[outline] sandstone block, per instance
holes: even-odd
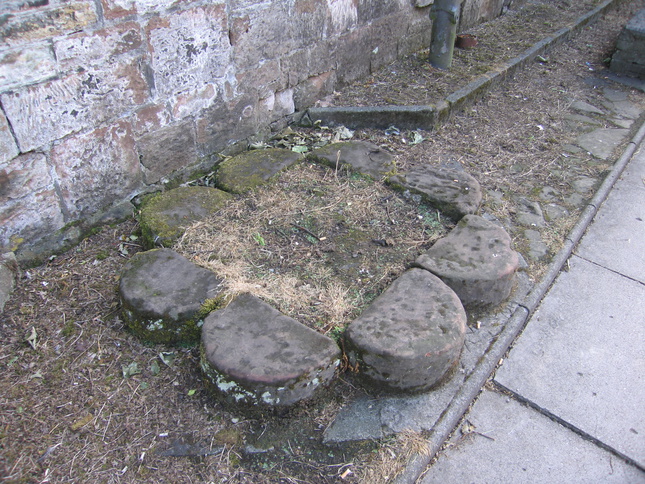
[[[410,172],[387,179],[388,183],[398,189],[406,189],[419,194],[429,203],[438,208],[447,215],[456,219],[460,219],[465,215],[474,213],[479,209],[482,199],[482,191],[480,185],[475,178],[465,172],[441,167],[433,167],[425,165],[417,168]]]
[[[135,149],[134,142],[129,123],[119,122],[111,126],[99,128],[91,132],[69,137],[59,144],[54,146],[51,151],[51,161],[58,177],[63,200],[69,213],[74,217],[83,217],[88,216],[113,203],[129,197],[140,184],[141,176],[138,156]]]
[[[92,33],[91,35],[85,32],[75,34],[54,40],[54,49],[57,59],[64,68],[81,67],[98,63],[106,63],[111,62],[113,58],[142,47],[143,43],[140,24],[134,22],[126,22],[107,29],[102,29]]]
[[[265,407],[285,407],[313,397],[318,389],[322,387],[332,379],[340,362],[340,350],[333,340],[286,316],[251,294],[243,294],[234,299],[226,308],[212,313],[206,318],[202,331],[202,344],[201,365],[207,381],[218,396],[235,403],[243,403]]]
[[[440,382],[457,363],[464,343],[466,323],[466,314],[456,294],[437,277],[422,269],[411,269],[403,274],[384,292],[347,328],[345,336],[345,350],[351,365],[358,365],[359,376],[381,389],[411,392],[425,391]]]
[[[195,165],[198,157],[196,149],[195,138],[192,122],[186,122],[181,124],[165,127],[143,136],[137,141],[137,145],[141,164],[145,167],[144,176],[146,184],[152,184],[180,169]]]
[[[157,95],[164,98],[186,90],[193,90],[218,78],[223,78],[230,63],[231,48],[229,42],[226,9],[224,4],[193,8],[188,10],[174,12],[163,17],[153,17],[146,28],[149,41]]]
[[[216,173],[216,184],[224,190],[233,193],[243,193],[264,184],[282,170],[294,164],[303,158],[301,154],[289,150],[274,148],[268,149],[247,151],[226,160],[220,164]]]
[[[49,44],[45,43],[39,44],[32,44],[27,47],[19,47],[12,49],[7,49],[0,53],[0,92],[3,91],[21,87],[24,85],[38,82],[54,77],[57,72],[56,60]]]
[[[19,151],[14,139],[11,133],[4,113],[0,109],[0,170],[4,163],[12,159],[18,155]]]
[[[333,143],[315,150],[308,155],[308,157],[318,162],[323,163],[333,168],[344,165],[349,165],[355,171],[369,175],[378,180],[384,177],[388,172],[392,172],[395,168],[393,156],[388,153],[379,147],[373,144],[361,141],[349,141],[345,142]]]
[[[145,248],[151,248],[161,246],[169,247],[175,243],[184,232],[187,227],[194,223],[211,215],[221,208],[225,202],[233,197],[229,194],[214,188],[199,186],[181,187],[154,196],[145,202],[140,211],[139,220],[143,236]]]
[[[95,9],[94,3],[89,1],[77,1],[72,5],[59,5],[52,8],[44,7],[16,12],[5,19],[0,27],[0,42],[14,45],[60,35],[64,33],[80,30],[96,22],[98,18]]]
[[[448,235],[435,243],[428,251],[417,258],[416,264],[438,276],[450,287],[454,290],[466,307],[499,304],[508,297],[512,288],[513,276],[519,266],[519,255],[510,248],[511,241],[510,237],[503,228],[476,215],[466,215]]]
[[[296,110],[301,111],[311,106],[318,100],[328,94],[332,93],[336,84],[336,71],[329,71],[319,75],[311,77],[298,85],[295,90],[294,99]]]
[[[37,148],[70,134],[92,126],[98,126],[130,109],[146,100],[149,95],[149,88],[135,61],[131,63],[117,64],[108,70],[89,69],[83,72],[75,72],[66,77],[4,93],[0,98],[7,117],[11,123],[21,151],[26,152]],[[24,112],[29,112],[30,116],[25,116]]]
[[[199,340],[204,319],[208,313],[223,303],[220,294],[221,280],[208,270],[199,267],[170,249],[157,249],[138,253],[127,262],[122,271],[119,284],[119,292],[123,307],[123,315],[126,326],[139,338],[147,342],[167,344],[196,344]]]

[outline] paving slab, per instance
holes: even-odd
[[[645,466],[645,413],[642,406],[645,401],[645,353],[642,346],[645,339],[645,327],[643,317],[645,310],[645,285],[644,285],[573,255],[568,264],[568,271],[562,272],[538,309],[529,321],[526,328],[495,376],[496,382],[639,463]]]
[[[453,438],[447,452],[442,453],[420,482],[424,484],[481,483],[644,483],[645,474],[592,443],[582,439],[576,434],[529,407],[522,405],[510,397],[491,391],[485,390],[467,415],[464,424]]]
[[[577,138],[576,144],[594,156],[601,159],[606,160],[610,157],[613,152],[628,135],[629,129],[611,128],[598,128],[589,133],[585,133]]]
[[[575,252],[580,256],[639,281],[645,283],[645,148],[642,148],[634,157],[604,203]]]

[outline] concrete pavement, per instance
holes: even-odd
[[[489,483],[512,482],[535,483],[557,482],[580,483],[604,482],[645,483],[645,143],[641,141],[640,146],[596,214],[592,222],[510,351],[433,464],[418,481],[424,483]]]

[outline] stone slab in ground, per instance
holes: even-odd
[[[146,342],[169,344],[194,344],[198,342],[204,317],[216,306],[215,302],[220,292],[221,280],[211,272],[197,266],[184,257],[169,249],[156,249],[136,254],[127,262],[122,271],[119,286],[119,293],[123,307],[123,314],[126,326],[138,337]]]
[[[454,229],[445,237],[436,242],[428,251],[417,258],[416,264],[438,276],[457,293],[465,307],[469,307],[499,304],[508,297],[512,288],[513,277],[519,266],[519,254],[510,248],[511,241],[510,237],[503,228],[476,215],[468,215],[463,217]]]
[[[201,365],[209,386],[217,396],[234,403],[265,407],[285,407],[313,397],[317,390],[325,386],[334,376],[340,361],[340,349],[334,341],[285,315],[251,294],[242,294],[233,300],[226,308],[214,312],[205,319],[202,334]]]
[[[599,128],[587,133],[583,134],[576,139],[576,144],[594,156],[601,159],[606,160],[610,157],[613,152],[628,135],[630,131],[626,129],[610,128]]]
[[[440,382],[457,363],[463,347],[466,324],[466,314],[456,294],[437,277],[421,269],[410,269],[402,275],[364,310],[362,314],[349,325],[345,333],[345,350],[351,366],[357,366],[359,375],[369,384],[381,389],[409,392],[425,391]]]
[[[622,177],[616,183],[575,252],[580,256],[639,281],[645,284],[645,259],[643,243],[645,239],[645,173],[645,149],[642,148],[634,157],[625,170]]]
[[[441,210],[445,214],[458,220],[468,214],[475,214],[482,203],[482,190],[476,179],[464,171],[441,167],[434,167],[423,165],[411,171],[389,179],[388,184],[400,189],[407,189],[422,196],[427,202]]]
[[[145,247],[149,249],[161,246],[170,247],[182,236],[186,228],[196,222],[213,214],[232,198],[230,194],[217,189],[201,186],[192,186],[172,189],[147,199],[140,210],[139,218]]]
[[[645,464],[645,414],[642,410],[645,399],[645,355],[643,351],[645,302],[645,286],[635,281],[573,255],[568,264],[568,271],[561,273],[495,376],[495,381],[643,465]]]
[[[278,148],[265,149],[246,151],[224,161],[219,165],[216,174],[216,182],[219,187],[228,192],[240,194],[267,183],[273,177],[286,168],[303,159],[302,155],[290,150]]]
[[[333,168],[349,165],[355,171],[369,175],[375,179],[379,180],[389,173],[393,172],[395,168],[393,156],[378,146],[371,143],[360,141],[348,141],[344,142],[333,143],[317,149],[310,153],[307,157]]]
[[[640,470],[625,463],[610,453],[583,439],[573,432],[534,410],[521,404],[507,396],[485,389],[465,418],[461,428],[465,434],[458,430],[450,441],[451,445],[439,455],[438,460],[429,468],[420,482],[424,484],[442,484],[523,482],[528,483],[634,483],[643,482],[644,477]]]

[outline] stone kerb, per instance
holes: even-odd
[[[199,267],[170,249],[156,249],[137,254],[130,259],[122,271],[119,286],[119,292],[123,307],[122,312],[126,325],[134,335],[145,342],[176,345],[192,345],[198,343],[204,317],[211,311],[223,303],[224,297],[221,297],[221,280],[210,271]]]
[[[275,407],[285,407],[310,398],[333,378],[340,363],[341,354],[338,345],[331,339],[285,315],[251,294],[242,294],[236,298],[224,309],[214,312],[206,318],[202,331],[201,364],[208,386],[214,390],[217,396],[223,396],[228,402]]]
[[[345,349],[351,366],[357,365],[360,376],[379,389],[412,392],[426,391],[440,382],[457,363],[464,344],[466,321],[466,313],[456,294],[438,278],[427,271],[419,269],[410,269],[400,277],[384,292],[355,320],[348,327],[345,337]]]
[[[417,258],[416,264],[438,276],[457,293],[465,307],[472,307],[499,304],[508,297],[512,288],[513,277],[519,266],[519,254],[510,248],[511,239],[503,228],[476,215],[466,215],[448,235],[435,243],[428,251]]]

